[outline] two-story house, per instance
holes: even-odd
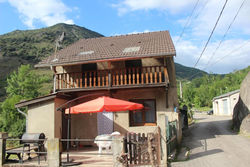
[[[159,119],[159,115],[167,115],[169,121],[179,119],[178,112],[175,111],[178,106],[175,71],[174,60],[176,53],[172,40],[168,31],[155,32],[86,39],[82,39],[52,55],[38,64],[37,67],[51,67],[54,73],[54,93],[49,95],[16,104],[16,107],[28,106],[27,133],[33,133],[44,132],[48,138],[66,138],[67,128],[66,129],[67,114],[62,111],[57,111],[57,108],[68,101],[87,94],[100,93],[119,99],[141,103],[145,106],[145,110],[140,112],[126,111],[111,113],[98,113],[80,114],[72,115],[71,122],[71,138],[95,138],[98,134],[107,133],[110,131],[118,131],[123,134],[127,132],[151,132],[160,124]],[[75,105],[94,98],[80,99],[74,103]],[[177,138],[181,138],[180,132]]]

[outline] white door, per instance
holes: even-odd
[[[224,115],[228,115],[228,100],[227,99],[223,99],[223,105]]]
[[[98,135],[107,134],[111,134],[113,131],[113,112],[106,112],[104,111],[97,114],[97,123],[98,131]]]

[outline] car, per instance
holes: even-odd
[[[210,110],[208,111],[207,112],[208,115],[213,115],[213,110]]]

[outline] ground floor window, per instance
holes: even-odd
[[[138,99],[134,100],[130,100],[137,103],[140,103],[144,105],[144,109],[143,109],[139,111],[130,111],[129,114],[130,126],[137,126],[152,125],[156,125],[156,103],[155,99]]]

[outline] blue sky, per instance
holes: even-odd
[[[175,61],[184,65],[192,67],[198,59],[205,44],[219,15],[225,0],[135,0],[78,0],[0,0],[0,35],[17,29],[23,30],[40,28],[50,26],[62,22],[70,24],[75,24],[95,31],[107,36],[165,30],[169,30],[174,41],[177,53]],[[250,10],[250,0],[245,1],[235,21],[232,25],[225,38],[218,50],[214,53],[215,49],[219,44],[226,30],[232,21],[243,0],[229,0],[226,6],[222,16],[208,46],[196,67],[212,73],[227,73],[250,66],[250,24],[249,20]],[[190,19],[190,16],[193,8],[198,1],[197,7]],[[186,24],[188,24],[183,34],[182,38],[179,39],[181,33]]]

